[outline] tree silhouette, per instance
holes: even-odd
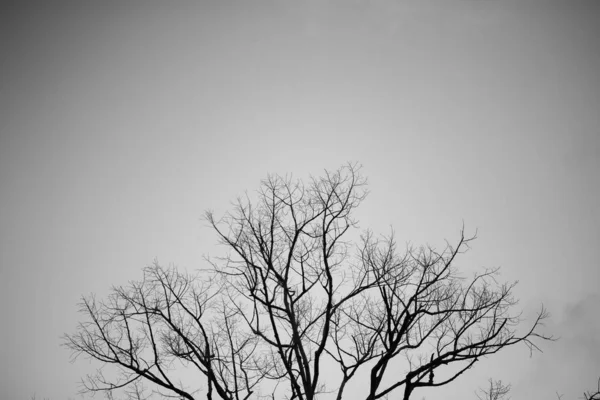
[[[479,389],[479,393],[476,393],[477,398],[480,400],[510,400],[510,396],[509,398],[508,395],[511,389],[511,385],[509,384],[507,385],[503,384],[501,380],[497,380],[489,379],[488,383],[489,383],[488,387],[484,389]]]
[[[85,391],[110,391],[129,386],[141,380],[154,384],[158,392],[188,399],[199,398],[237,400],[263,397],[308,400],[319,398],[342,399],[347,384],[354,378],[365,382],[362,398],[376,400],[398,390],[405,400],[418,388],[447,385],[459,377],[480,359],[522,342],[531,351],[538,349],[535,339],[551,339],[538,331],[547,315],[543,307],[529,326],[519,332],[520,314],[513,311],[516,302],[511,293],[516,283],[497,283],[498,269],[485,269],[470,278],[462,277],[454,263],[476,237],[466,237],[462,229],[456,244],[448,243],[441,252],[431,247],[399,249],[393,235],[377,236],[368,230],[353,238],[358,226],[353,214],[367,195],[366,182],[357,164],[350,164],[305,182],[274,174],[263,181],[254,199],[249,195],[239,198],[231,211],[219,219],[210,211],[204,217],[228,252],[223,257],[207,259],[211,267],[192,275],[155,264],[144,269],[143,280],[114,288],[108,299],[83,298],[81,310],[87,319],[65,342],[75,356],[84,355],[117,368],[117,376],[105,377],[102,370],[84,380]],[[204,387],[195,391],[175,379],[179,367],[193,368],[204,378]]]

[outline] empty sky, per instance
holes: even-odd
[[[110,286],[141,277],[140,269],[154,259],[192,269],[204,266],[201,254],[217,252],[216,239],[199,219],[208,207],[221,214],[236,195],[256,188],[266,173],[294,173],[299,178],[359,160],[370,179],[371,194],[358,213],[362,227],[385,233],[392,224],[400,242],[431,243],[456,239],[463,221],[468,231],[478,229],[479,238],[461,261],[466,268],[502,266],[504,280],[520,280],[516,293],[527,318],[544,302],[553,315],[547,329],[562,340],[543,344],[544,353],[530,359],[526,347],[512,349],[475,369],[442,392],[416,392],[416,398],[474,398],[473,391],[491,376],[513,383],[513,399],[549,399],[558,391],[573,400],[595,385],[600,372],[600,267],[597,254],[600,238],[600,1],[529,2],[511,1],[422,2],[356,1],[121,2],[24,3],[0,5],[0,290],[0,398],[27,399],[35,393],[56,400],[76,398],[78,377],[95,366],[82,359],[70,365],[68,351],[59,347],[61,334],[73,331],[79,318],[76,305],[81,294],[105,294]]]

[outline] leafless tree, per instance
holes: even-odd
[[[511,389],[511,385],[509,384],[507,385],[503,384],[501,380],[497,380],[489,379],[488,383],[489,383],[488,387],[484,389],[480,389],[476,395],[479,400],[510,400],[510,396],[509,398],[508,395]]]
[[[529,327],[518,330],[523,318],[514,312],[516,301],[511,294],[516,283],[497,283],[498,269],[486,269],[469,278],[462,276],[455,265],[457,257],[466,251],[474,237],[466,237],[462,230],[458,241],[439,251],[431,247],[408,248],[400,252],[393,234],[378,237],[368,230],[353,238],[358,226],[353,214],[367,195],[366,182],[357,165],[351,164],[305,182],[286,176],[270,176],[262,182],[258,195],[239,198],[231,211],[219,219],[210,211],[204,216],[228,252],[223,257],[208,259],[212,268],[195,277],[156,265],[146,268],[143,280],[126,288],[116,287],[107,301],[84,298],[81,309],[88,318],[75,335],[67,335],[67,345],[76,355],[83,354],[120,368],[120,380],[107,380],[101,373],[88,379],[86,389],[93,391],[123,387],[142,378],[155,384],[159,389],[190,400],[195,395],[174,380],[171,371],[175,363],[195,368],[206,379],[206,396],[235,400],[262,397],[313,400],[320,395],[342,400],[347,383],[354,378],[366,381],[366,400],[385,398],[395,390],[406,400],[419,388],[450,384],[482,358],[522,342],[532,351],[539,349],[534,341],[552,338],[538,331],[547,315],[543,306]],[[338,374],[323,374],[324,366],[337,365]]]

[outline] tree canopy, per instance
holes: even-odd
[[[76,356],[85,355],[105,365],[114,365],[114,373],[107,377],[102,370],[84,380],[85,390],[111,392],[121,388],[139,398],[142,383],[161,395],[191,400],[199,398],[237,400],[260,398],[311,400],[318,398],[379,400],[392,393],[408,400],[416,389],[450,384],[475,365],[478,360],[520,343],[531,351],[538,350],[539,341],[552,338],[539,330],[548,314],[543,307],[527,326],[521,317],[512,293],[516,283],[498,283],[498,269],[484,269],[466,278],[454,264],[475,238],[461,230],[456,241],[439,250],[429,246],[400,248],[393,234],[381,235],[359,230],[354,214],[367,195],[367,182],[358,165],[350,164],[304,181],[272,174],[262,181],[256,194],[238,198],[231,211],[220,217],[209,211],[204,218],[226,251],[222,257],[207,258],[207,268],[192,274],[156,263],[144,269],[142,280],[115,287],[107,298],[84,297],[80,306],[85,319],[74,334],[66,335],[66,345]],[[182,367],[203,378],[195,388],[177,378]],[[345,388],[354,379],[364,382],[362,392],[346,393]]]

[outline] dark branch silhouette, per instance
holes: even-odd
[[[270,176],[263,181],[257,195],[239,198],[231,211],[219,219],[210,211],[204,217],[228,252],[224,257],[208,259],[211,269],[193,277],[156,264],[144,270],[144,279],[125,288],[117,287],[106,301],[98,301],[92,297],[83,299],[82,310],[88,319],[66,342],[75,355],[83,354],[119,368],[119,377],[110,381],[100,373],[86,380],[87,391],[104,391],[129,386],[141,379],[154,384],[159,391],[188,399],[204,397],[237,400],[262,397],[313,400],[321,393],[342,400],[346,386],[353,379],[365,380],[365,399],[376,400],[398,390],[405,400],[418,388],[441,386],[451,383],[475,365],[478,360],[521,342],[531,350],[539,350],[536,340],[552,339],[538,331],[547,315],[543,306],[527,329],[518,329],[523,322],[520,314],[513,312],[517,302],[511,294],[516,283],[497,283],[498,269],[486,269],[469,278],[462,276],[455,262],[467,249],[476,236],[466,237],[462,229],[458,240],[439,251],[430,247],[398,249],[393,233],[379,237],[368,230],[357,238],[354,212],[367,195],[366,182],[357,165],[351,164],[303,183],[288,176]],[[202,395],[193,393],[175,380],[174,364],[195,369],[205,379]],[[337,374],[322,371],[326,364],[336,366]]]
[[[597,384],[597,389],[593,391],[589,391],[584,393],[584,399],[587,400],[600,400],[600,379],[599,377]]]

